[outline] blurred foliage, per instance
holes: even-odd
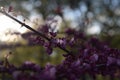
[[[105,41],[105,42],[113,48],[117,48],[120,49],[120,41],[119,43],[120,39],[120,34],[112,35],[113,36],[109,35],[103,35],[101,34],[100,36],[101,40]]]
[[[12,55],[10,55],[9,61],[15,65],[19,66],[23,63],[27,61],[30,61],[37,64],[41,64],[39,65],[42,66],[42,67],[49,63],[53,64],[53,65],[61,63],[61,59],[62,61],[64,59],[62,55],[63,52],[61,50],[57,49],[54,51],[52,55],[50,55],[46,54],[46,53],[43,47],[37,46],[30,46],[32,47],[28,46],[23,46],[25,47],[18,47],[14,48],[11,52],[12,52]],[[1,60],[3,60],[5,55],[9,53],[10,50],[2,50],[1,53],[1,57],[0,55]]]
[[[71,0],[11,0],[0,0],[0,5],[3,6],[8,6],[6,7],[13,6],[14,10],[20,12],[23,14],[28,16],[29,15],[36,11],[37,12],[42,15],[45,20],[48,15],[59,15],[64,18],[65,18],[65,10],[71,10],[73,13],[74,14],[75,20],[79,25],[76,25],[81,28],[83,27],[81,26],[88,27],[88,25],[81,24],[87,22],[89,25],[93,25],[93,23],[99,23],[99,25],[101,28],[103,33],[107,33],[107,34],[111,32],[111,30],[114,31],[114,35],[115,33],[119,33],[120,21],[120,1],[118,0],[73,0],[75,1]],[[70,13],[70,11],[67,12]],[[76,18],[75,16],[77,16]]]

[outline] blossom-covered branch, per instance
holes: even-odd
[[[3,10],[4,11],[0,10],[0,12],[12,19],[20,24],[28,29],[32,31],[43,38],[49,41],[51,41],[51,39],[46,36],[46,35],[39,31],[39,32],[32,28],[28,25],[27,25],[24,23],[15,18],[7,13]],[[64,48],[59,45],[57,45],[59,48],[68,53],[70,53],[70,51],[65,48]]]

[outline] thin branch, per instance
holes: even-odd
[[[49,41],[51,41],[51,39],[46,36],[46,35],[41,32],[39,32],[32,28],[28,25],[27,25],[24,23],[15,18],[4,11],[0,10],[1,13],[12,19],[20,24],[28,29],[32,31],[38,35],[39,35],[45,39]],[[66,49],[67,48],[60,47],[62,46],[57,45],[59,48],[68,53],[69,53],[71,52]]]
[[[0,11],[2,13],[10,18],[14,20],[23,26],[32,31],[44,38],[49,41],[51,40],[47,37],[41,32],[39,32],[29,26],[15,18],[10,15],[4,11]]]

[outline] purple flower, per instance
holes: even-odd
[[[97,61],[99,57],[98,54],[92,54],[94,55],[90,56],[90,62],[94,62],[93,63]]]
[[[120,66],[120,59],[117,59],[117,65]]]
[[[45,70],[44,68],[43,72],[41,76],[43,79],[44,80],[55,80],[56,78],[56,67],[49,64],[48,63],[45,67]]]
[[[107,62],[107,66],[112,65],[114,65],[115,64],[117,59],[113,57],[108,57],[107,60],[108,58]]]

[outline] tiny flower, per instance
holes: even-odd
[[[108,67],[109,65],[117,63],[116,62],[116,58],[112,57],[108,57],[107,60],[108,58],[107,63]]]

